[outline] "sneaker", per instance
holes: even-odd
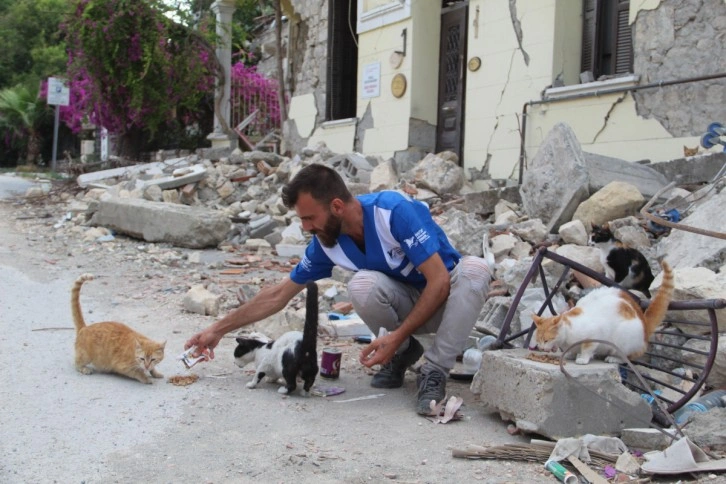
[[[417,380],[418,392],[417,409],[417,413],[421,415],[429,415],[431,411],[430,403],[433,399],[436,403],[442,402],[446,395],[445,391],[447,378],[445,374],[437,368],[427,365],[422,368]]]
[[[390,362],[382,366],[380,371],[375,374],[371,381],[371,386],[375,388],[398,388],[403,385],[404,377],[407,368],[417,362],[422,355],[424,350],[421,344],[414,338],[410,336],[409,343],[409,347],[401,353],[394,356]]]

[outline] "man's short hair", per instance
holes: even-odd
[[[282,200],[285,206],[291,209],[297,204],[298,198],[301,193],[307,193],[311,195],[313,199],[323,204],[328,205],[333,199],[338,198],[346,202],[353,197],[339,173],[329,166],[321,164],[315,163],[305,167],[299,171],[291,181],[282,188]]]

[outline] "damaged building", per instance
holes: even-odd
[[[726,3],[720,0],[650,0],[645,2],[584,0],[503,1],[483,0],[456,1],[362,0],[355,2],[315,0],[283,0],[285,18],[283,48],[285,80],[289,98],[289,119],[284,128],[284,148],[292,153],[321,141],[338,154],[354,151],[395,160],[402,172],[431,152],[454,151],[469,178],[519,179],[550,130],[559,122],[569,123],[586,152],[637,162],[658,162],[682,157],[684,147],[698,148],[700,137],[711,122],[722,121],[726,71],[722,62],[726,30]],[[274,28],[261,38],[263,60],[259,68],[274,76]]]

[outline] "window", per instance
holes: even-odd
[[[603,76],[609,76],[632,73],[633,59],[632,32],[629,23],[629,0],[583,0],[583,27],[581,72],[591,71],[595,80]]]
[[[355,30],[357,23],[357,6],[355,1],[328,0],[328,50],[326,86],[326,121],[355,117],[357,98],[356,92],[357,80],[357,65],[358,59],[357,36]]]

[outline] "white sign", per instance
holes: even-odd
[[[68,106],[70,102],[70,90],[64,79],[49,77],[48,80],[47,103],[53,105]]]
[[[369,98],[378,97],[380,94],[381,66],[380,62],[364,65],[362,80],[361,98]]]

